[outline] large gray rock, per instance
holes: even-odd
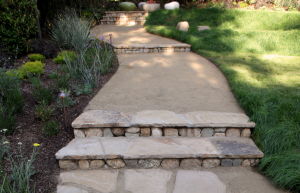
[[[176,29],[182,31],[188,31],[189,27],[189,23],[186,21],[182,21],[178,23]]]
[[[173,169],[178,168],[180,163],[179,159],[164,159],[161,163],[162,167],[165,169]]]
[[[210,30],[210,27],[208,26],[198,26],[198,29],[196,30],[201,31],[206,30]]]
[[[201,171],[183,170],[179,170],[177,173],[175,185],[173,193],[226,193],[226,187],[219,179],[217,175],[211,172],[207,171]]]
[[[214,133],[214,130],[211,128],[203,128],[201,132],[201,136],[204,137],[212,137]]]
[[[159,167],[161,163],[161,160],[159,159],[140,159],[142,160],[138,160],[138,165],[143,168],[152,168]]]
[[[231,159],[222,159],[221,162],[221,166],[224,167],[231,167],[233,164],[233,160]]]
[[[150,169],[152,170],[144,169],[138,169],[136,170],[130,169],[124,171],[125,179],[125,188],[126,192],[137,193],[167,193],[168,189],[167,185],[169,181],[170,181],[172,176],[172,172],[158,169]]]
[[[117,169],[125,167],[126,165],[122,159],[109,159],[111,160],[106,160],[107,165],[111,167],[112,168]]]
[[[138,160],[136,159],[125,159],[124,162],[125,162],[127,167],[131,168],[135,168],[139,167],[138,162]]]
[[[164,9],[169,10],[179,9],[180,7],[179,3],[175,1],[171,1],[173,2],[167,3],[164,5]]]

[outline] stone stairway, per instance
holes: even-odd
[[[161,166],[165,169],[172,169],[180,167],[199,167],[210,168],[220,166],[226,167],[243,165],[246,166],[255,165],[258,158],[262,158],[263,154],[256,146],[250,137],[251,130],[256,124],[252,122],[248,122],[249,118],[245,114],[231,113],[207,112],[191,112],[183,114],[179,114],[169,111],[163,111],[153,110],[143,111],[133,114],[115,111],[97,111],[88,111],[80,115],[72,124],[74,128],[75,139],[57,153],[56,157],[59,161],[60,169],[73,170],[80,169],[84,170],[95,169],[100,169],[103,167],[115,169],[120,168],[155,168]]]
[[[146,20],[146,16],[148,15],[148,12],[144,11],[105,11],[106,16],[103,16],[103,20],[101,20],[101,24],[118,25],[142,25],[144,24]]]

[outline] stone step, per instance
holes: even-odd
[[[148,12],[144,11],[106,11],[105,14],[107,15],[103,16],[103,20],[101,20],[101,24],[116,25],[142,25],[145,23],[146,19],[145,19],[148,14]]]
[[[117,44],[115,45],[114,46],[114,50],[116,54],[133,54],[152,53],[171,52],[190,52],[191,48],[191,46],[187,44],[143,44],[133,44],[129,45],[125,44]]]
[[[75,138],[96,136],[99,137],[118,137],[122,136],[131,137],[146,137],[150,136],[157,137],[213,137],[211,136],[220,137],[250,137],[251,133],[251,129],[255,127],[255,123],[249,121],[249,117],[244,114],[234,113],[228,113],[204,111],[190,112],[183,114],[176,114],[175,112],[162,110],[149,110],[138,112],[134,114],[116,111],[112,111],[92,110],[93,111],[88,111],[82,114],[73,121],[72,126],[74,129]]]
[[[120,21],[122,20],[118,21],[105,21],[101,20],[101,24],[104,25],[144,25],[145,21],[140,21],[130,20]]]
[[[195,164],[199,166],[207,167],[226,166],[234,166],[241,165],[244,161],[244,164],[254,164],[258,158],[262,158],[264,155],[250,138],[227,137],[193,138],[156,138],[152,137],[146,138],[120,138],[91,137],[85,138],[73,139],[68,145],[57,152],[56,157],[59,161],[60,169],[99,169],[106,163],[109,167],[114,168],[130,167],[145,168],[157,167],[161,165],[165,168],[168,168],[170,164],[176,165]]]

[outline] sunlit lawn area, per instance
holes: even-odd
[[[296,12],[252,11],[217,9],[193,9],[189,10],[176,10],[172,11],[162,10],[150,13],[145,24],[148,32],[176,39],[191,45],[193,51],[207,58],[217,65],[226,76],[233,91],[240,104],[252,121],[256,122],[256,128],[252,136],[256,143],[265,154],[259,165],[259,169],[262,173],[271,178],[273,182],[279,186],[294,190],[296,192],[300,192],[300,37],[300,14]],[[189,21],[190,27],[188,32],[177,31],[176,26],[179,21]],[[208,25],[212,30],[197,31],[197,26]]]

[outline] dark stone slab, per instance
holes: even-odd
[[[233,162],[233,166],[241,166],[241,164],[243,160],[244,159],[234,159]]]
[[[224,167],[231,167],[233,164],[233,160],[231,159],[222,159],[221,162],[221,166]]]
[[[92,110],[86,112],[82,114],[73,121],[72,126],[74,128],[82,128],[103,127],[129,127],[132,119],[132,115],[130,113],[126,113],[117,111],[108,111],[96,110]]]
[[[211,141],[213,145],[218,152],[219,154],[219,158],[261,158],[265,155],[261,152],[255,144],[252,139],[248,138],[230,137],[224,137],[212,138],[214,137],[208,139],[212,140]]]

